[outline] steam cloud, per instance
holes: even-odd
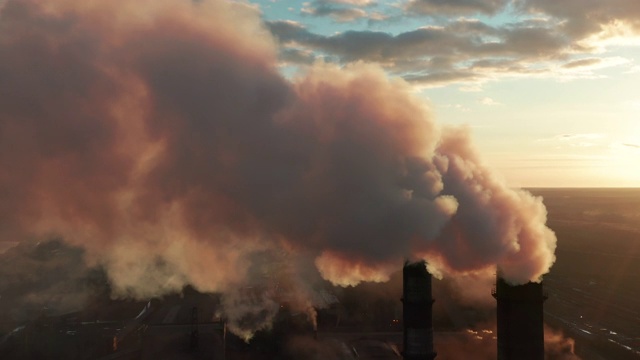
[[[400,79],[389,79],[380,68],[365,63],[339,67],[320,63],[290,81],[277,71],[276,46],[253,7],[237,2],[217,1],[141,0],[137,1],[7,0],[0,11],[0,211],[0,241],[21,241],[27,237],[61,236],[71,244],[85,248],[87,263],[105,266],[116,295],[143,298],[181,289],[187,283],[200,290],[228,292],[246,285],[254,274],[251,265],[259,254],[281,254],[305,260],[290,262],[286,271],[272,270],[280,260],[262,269],[278,279],[288,277],[291,287],[304,290],[294,304],[306,311],[316,304],[307,283],[305,264],[314,264],[321,275],[335,284],[346,285],[366,281],[384,281],[407,258],[424,257],[442,273],[485,271],[497,265],[507,280],[514,283],[538,280],[554,262],[555,234],[545,226],[546,211],[540,198],[509,188],[482,164],[465,129],[442,129],[433,122],[423,101],[412,95],[412,88]],[[239,304],[230,296],[227,300],[229,315],[239,308],[237,332],[243,331],[240,321],[252,303]],[[259,323],[270,320],[269,301],[257,301]]]

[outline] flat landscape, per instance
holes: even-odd
[[[548,226],[556,232],[558,238],[557,259],[550,273],[545,278],[545,287],[549,296],[545,306],[545,322],[560,328],[576,340],[576,353],[586,359],[595,358],[611,359],[640,358],[640,189],[531,189],[534,194],[542,196],[549,213]]]

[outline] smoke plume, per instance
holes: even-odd
[[[509,282],[537,281],[553,264],[556,236],[545,226],[546,212],[541,200],[524,191],[510,189],[481,162],[465,129],[442,129],[433,122],[425,102],[412,94],[412,88],[402,80],[389,78],[379,67],[360,63],[342,67],[319,63],[290,81],[278,73],[275,43],[263,26],[256,9],[243,3],[223,1],[141,0],[137,1],[7,0],[0,11],[0,193],[0,239],[6,242],[55,235],[86,250],[85,262],[106,267],[115,296],[142,298],[179,290],[187,283],[202,291],[228,292],[248,285],[255,253],[280,252],[311,261],[295,262],[291,273],[307,274],[313,266],[326,280],[343,285],[385,280],[406,258],[425,257],[444,273],[484,271],[497,265]],[[314,301],[310,295],[306,301],[294,301],[305,312]],[[230,297],[228,311],[243,307]],[[274,305],[256,296],[264,311]],[[305,284],[303,274],[291,283]]]
[[[545,325],[544,329],[545,359],[554,360],[580,360],[581,358],[575,354],[574,350],[575,344],[575,340],[569,337],[567,337],[560,331]]]

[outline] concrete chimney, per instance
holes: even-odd
[[[434,360],[437,354],[434,352],[433,339],[432,306],[434,302],[432,295],[432,277],[427,271],[425,261],[414,263],[405,263],[403,270],[403,322],[404,326],[403,343],[403,357],[407,360]]]
[[[495,289],[491,292],[497,301],[497,332],[498,360],[544,360],[543,303],[546,299],[543,289],[542,283],[536,283],[530,282],[523,285],[511,285],[498,275]]]

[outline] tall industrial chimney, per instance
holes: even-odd
[[[491,292],[497,301],[497,332],[498,360],[544,360],[543,303],[547,298],[543,291],[542,283],[536,283],[530,282],[523,285],[511,285],[498,275],[495,289]]]
[[[404,329],[403,340],[404,344],[403,349],[403,357],[407,360],[433,360],[436,356],[433,345],[432,307],[434,300],[432,297],[432,277],[427,271],[425,261],[414,263],[405,263],[403,270],[403,319]]]

